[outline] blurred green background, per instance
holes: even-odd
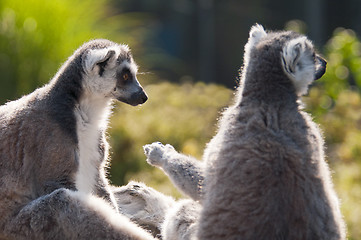
[[[140,108],[117,103],[110,123],[109,136],[112,159],[110,178],[115,185],[126,184],[130,179],[144,182],[167,194],[181,197],[162,172],[146,164],[142,145],[156,141],[172,144],[177,150],[200,158],[204,147],[216,131],[216,122],[223,108],[230,104],[237,81],[238,69],[242,64],[243,46],[246,42],[249,28],[258,21],[268,29],[290,29],[308,34],[328,61],[327,73],[322,79],[316,82],[304,99],[306,110],[312,114],[324,132],[326,144],[327,159],[333,172],[333,179],[342,204],[342,209],[348,225],[349,239],[361,239],[361,126],[361,44],[358,36],[361,32],[361,3],[356,0],[341,1],[311,0],[304,1],[268,0],[246,1],[178,0],[81,0],[0,0],[0,103],[15,99],[48,82],[60,66],[73,51],[84,42],[96,38],[105,38],[129,45],[140,68],[139,79],[151,99]]]

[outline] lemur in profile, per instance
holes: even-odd
[[[0,107],[0,239],[125,239],[154,239],[151,235],[117,212],[118,208],[105,175],[105,167],[107,163],[108,149],[105,134],[112,101],[115,99],[134,106],[142,104],[147,100],[147,96],[136,77],[137,67],[128,47],[106,40],[93,40],[83,45],[67,60],[49,83],[30,94]]]
[[[346,238],[345,224],[340,211],[339,202],[333,187],[329,169],[324,157],[324,143],[319,129],[310,116],[301,109],[300,96],[306,93],[309,85],[325,73],[326,63],[315,51],[311,41],[304,36],[297,33],[287,31],[277,32],[266,32],[261,25],[256,25],[251,28],[248,42],[245,46],[244,65],[241,75],[241,80],[233,105],[226,110],[220,120],[218,132],[205,149],[202,162],[178,153],[172,146],[153,143],[144,147],[148,162],[152,165],[162,168],[176,186],[193,199],[181,202],[167,213],[161,226],[163,239],[196,239],[207,240],[214,239],[271,240],[304,240],[318,239],[337,240]]]

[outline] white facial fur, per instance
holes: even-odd
[[[308,85],[313,82],[314,78],[315,70],[315,64],[313,54],[313,48],[312,43],[305,37],[303,36],[292,40],[287,43],[282,52],[281,57],[282,62],[285,73],[289,76],[295,86],[297,95],[302,95],[307,93]]]

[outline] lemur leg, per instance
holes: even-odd
[[[178,153],[170,144],[164,145],[160,143],[153,143],[143,147],[145,154],[147,157],[147,162],[152,165],[161,168],[169,177],[176,187],[180,189],[181,191],[195,200],[200,200],[202,196],[202,191],[204,176],[204,168],[202,162],[195,159],[191,157]]]
[[[3,231],[6,235],[6,239],[13,239],[22,240],[35,239],[39,240],[46,239],[58,240],[67,239],[139,239],[154,239],[152,236],[131,222],[125,217],[114,212],[113,208],[100,198],[65,189],[59,189],[49,194],[34,200],[20,209],[13,218],[8,220],[5,225]]]
[[[201,209],[200,204],[194,201],[190,200],[182,200],[177,203],[177,205],[170,210],[166,216],[165,221],[163,225],[161,234],[163,239],[182,240],[197,240],[197,229],[198,221]]]
[[[159,236],[161,227],[164,221],[166,213],[173,207],[176,203],[174,199],[161,193],[150,187],[149,187],[142,183],[134,182],[129,182],[126,186],[118,187],[113,187],[112,190],[114,194],[118,204],[120,212],[138,224],[142,227],[150,231],[155,236]]]

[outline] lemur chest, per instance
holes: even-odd
[[[101,130],[97,124],[85,121],[81,116],[77,116],[77,125],[78,147],[78,167],[75,178],[77,190],[83,192],[87,193],[91,193],[95,190],[95,186],[97,181],[97,177],[99,173],[99,169],[104,158],[103,152],[100,147],[101,145],[101,138],[102,134]]]

